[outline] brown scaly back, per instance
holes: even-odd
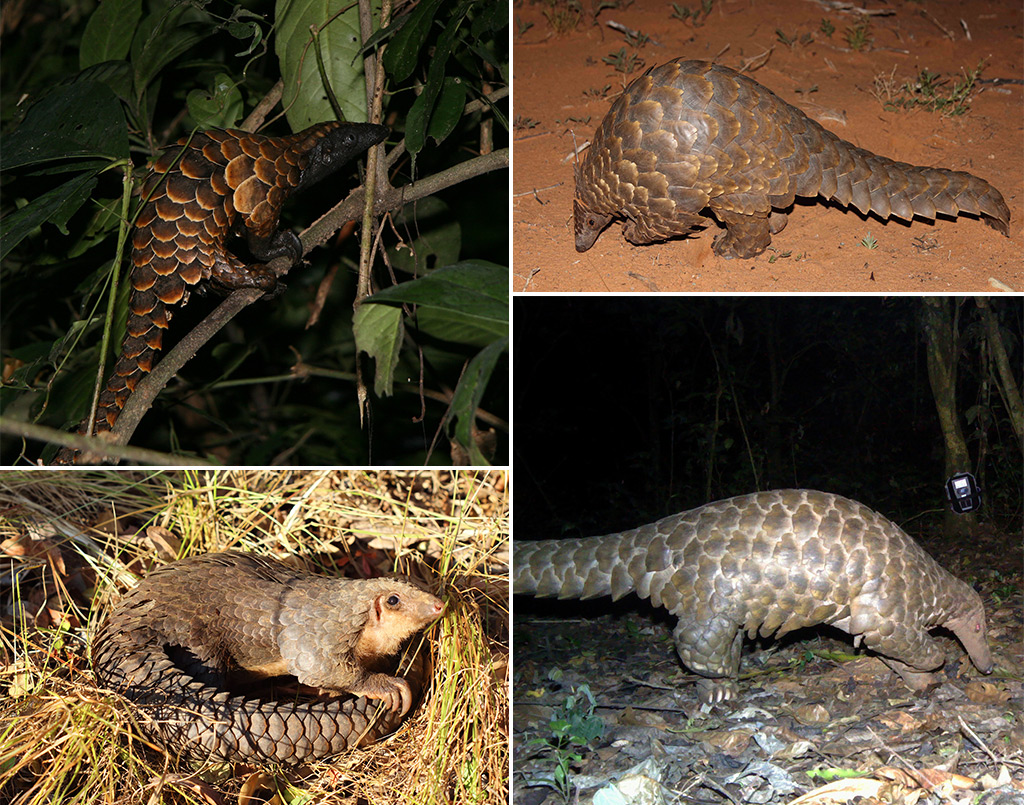
[[[640,245],[686,235],[708,224],[708,209],[727,229],[715,239],[714,250],[718,256],[747,258],[762,253],[787,222],[784,212],[798,196],[820,196],[887,218],[894,216],[908,221],[915,216],[932,220],[940,213],[955,216],[965,213],[981,216],[988,225],[1007,236],[1010,213],[1001,193],[984,180],[965,172],[911,165],[879,156],[842,140],[755,81],[728,68],[703,61],[674,61],[653,68],[630,84],[604,117],[583,160],[577,165],[574,216],[576,250],[586,252],[613,218],[625,218],[623,233],[628,241]]]
[[[245,235],[251,255],[266,262],[283,255],[290,256],[293,265],[301,259],[301,245],[292,231],[276,231],[283,203],[295,192],[314,183],[386,137],[388,130],[380,125],[330,122],[313,126],[292,136],[273,137],[236,130],[209,130],[181,140],[158,160],[142,188],[143,204],[132,235],[129,312],[121,353],[101,395],[94,424],[95,433],[109,431],[144,374],[152,371],[175,305],[186,302],[191,288],[204,280],[225,293],[242,288],[258,288],[271,297],[280,287],[276,275],[263,263],[248,265],[225,248],[231,234]],[[77,451],[62,449],[54,463],[74,463],[79,457]],[[88,433],[88,420],[79,427],[79,433]]]

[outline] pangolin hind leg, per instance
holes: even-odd
[[[695,621],[692,617],[682,616],[673,633],[677,651],[684,665],[690,670],[706,678],[697,681],[698,695],[701,702],[707,704],[734,699],[737,695],[735,680],[738,674],[743,635],[737,624],[726,618],[720,617],[705,621]]]
[[[739,258],[743,259],[755,257],[765,251],[771,242],[772,229],[768,210],[751,213],[739,213],[712,202],[711,208],[715,215],[724,225],[726,230],[718,235],[713,242],[713,250],[716,255],[726,259]]]

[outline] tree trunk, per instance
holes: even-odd
[[[925,335],[928,373],[939,422],[944,441],[946,477],[971,469],[970,457],[961,428],[956,402],[956,381],[960,339],[959,330],[959,312],[956,299],[948,297],[924,297],[922,301],[920,322]],[[975,514],[957,515],[947,508],[945,512],[944,529],[948,536],[964,536],[971,532],[976,522]]]

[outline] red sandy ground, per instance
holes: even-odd
[[[966,116],[950,118],[926,111],[886,111],[871,93],[875,76],[892,71],[900,84],[926,68],[950,81],[984,62],[981,78],[1022,78],[1022,6],[1020,0],[868,3],[856,4],[894,12],[871,18],[872,43],[861,53],[850,49],[843,35],[861,16],[826,10],[813,0],[715,0],[711,13],[698,28],[674,18],[668,0],[638,0],[624,9],[601,10],[596,26],[588,15],[569,33],[557,36],[543,14],[548,5],[517,2],[514,7],[514,70],[513,259],[515,291],[678,292],[963,292],[1024,291],[1024,204],[1024,86],[981,84]],[[677,57],[712,60],[736,69],[768,49],[768,63],[748,74],[849,142],[899,161],[972,172],[999,188],[1012,212],[1009,239],[974,218],[885,222],[822,200],[798,200],[785,230],[774,237],[770,250],[753,259],[725,260],[713,255],[710,244],[719,228],[713,221],[696,237],[637,247],[623,240],[620,223],[614,221],[588,253],[575,252],[572,232],[573,142],[586,143],[621,88],[648,68]],[[611,20],[655,39],[639,51],[645,64],[627,77],[601,60],[623,47],[633,52],[620,33],[606,27]],[[789,47],[778,40],[776,29],[793,38],[812,33],[814,41]],[[829,39],[819,30],[824,17],[837,29]],[[868,233],[879,243],[874,250],[860,244]],[[699,0],[678,0],[678,5],[699,8]],[[968,42],[960,20],[971,32]]]

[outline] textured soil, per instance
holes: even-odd
[[[863,18],[859,13],[829,10],[823,2],[784,0],[776,2],[717,0],[697,25],[673,17],[673,5],[663,0],[638,0],[624,8],[604,8],[595,19],[587,11],[574,28],[557,33],[550,20],[561,6],[518,3],[514,6],[514,161],[513,165],[514,291],[679,292],[805,291],[812,292],[960,292],[1023,291],[1024,154],[1022,63],[1022,7],[1019,0],[978,3],[892,2],[869,17],[869,43],[862,50],[851,49],[846,32]],[[697,236],[639,247],[625,241],[615,221],[583,255],[575,252],[572,233],[573,149],[587,141],[621,89],[646,69],[677,57],[712,60],[738,70],[753,62],[749,75],[850,143],[900,161],[972,172],[999,188],[1012,212],[1009,239],[972,217],[887,222],[822,199],[798,199],[787,226],[764,254],[752,259],[726,260],[715,256],[710,247],[719,227],[713,220]],[[873,94],[876,77],[892,76],[897,85],[914,80],[923,68],[940,75],[946,90],[983,62],[981,80],[1010,79],[1017,82],[979,83],[966,115],[950,117],[921,109],[888,111]],[[625,58],[636,56],[643,61],[628,75],[603,61],[624,49]],[[650,38],[638,48],[607,24],[612,21]],[[821,30],[824,19],[835,29],[830,37]],[[861,244],[869,235],[878,245],[871,250]],[[674,4],[699,9],[700,2]]]

